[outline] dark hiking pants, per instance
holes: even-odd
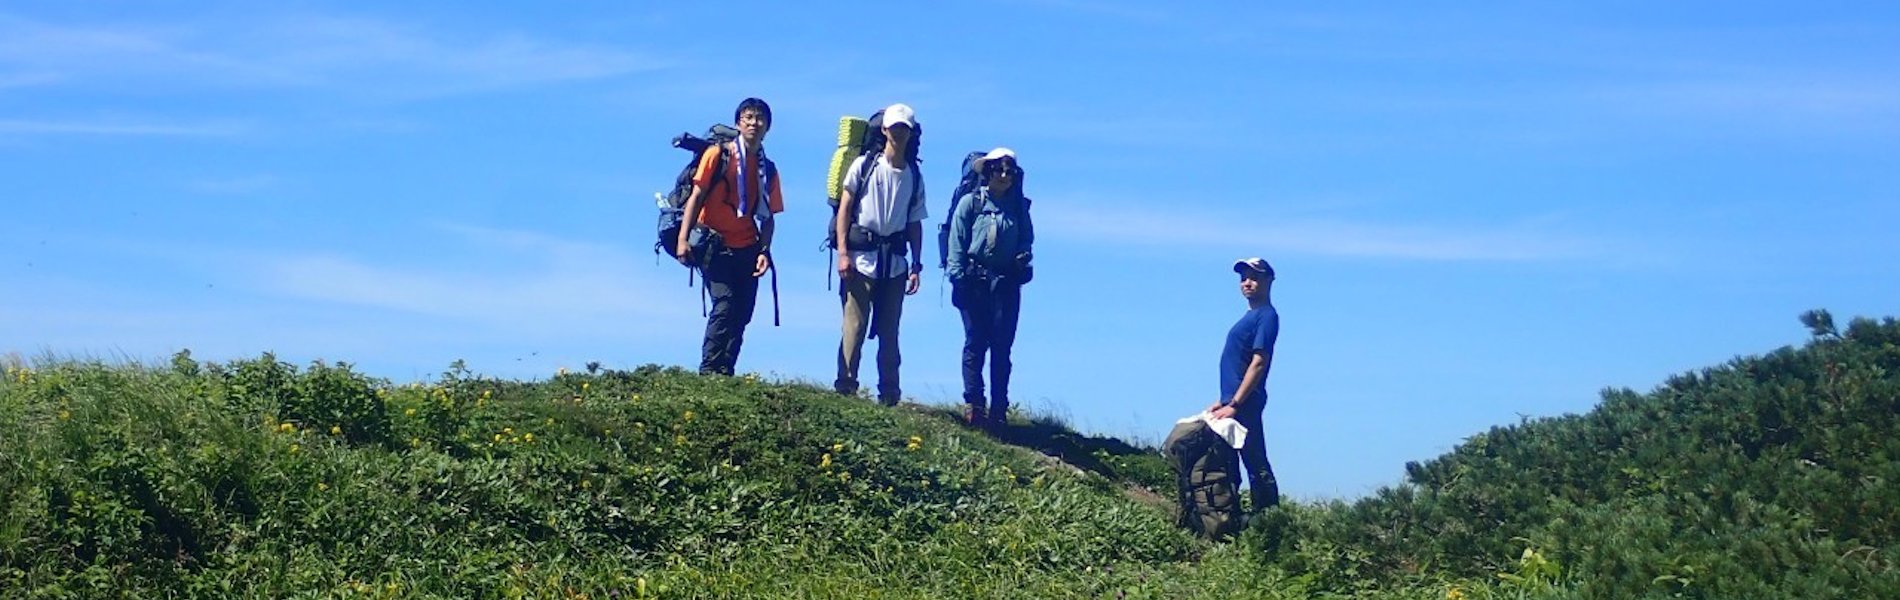
[[[761,249],[756,245],[746,248],[719,248],[709,253],[703,272],[712,303],[705,333],[700,370],[702,374],[732,375],[743,343],[744,332],[753,315],[760,281],[752,275]]]
[[[1236,411],[1234,418],[1247,429],[1247,435],[1239,453],[1247,473],[1253,508],[1256,512],[1279,503],[1279,488],[1266,452],[1263,417],[1265,398],[1251,398]]]
[[[1018,327],[1021,284],[1003,277],[971,278],[956,284],[952,302],[960,309],[965,336],[961,363],[965,402],[979,409],[984,408],[985,401],[983,372],[986,353],[989,361],[990,393],[987,410],[989,418],[998,424],[1004,421],[1009,405],[1008,387],[1012,368],[1011,351]]]

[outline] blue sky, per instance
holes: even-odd
[[[788,205],[777,242],[785,326],[773,329],[766,304],[751,329],[739,369],[820,382],[831,379],[839,318],[835,293],[825,291],[822,185],[838,118],[901,100],[917,108],[931,190],[948,191],[963,152],[1006,144],[1020,152],[1038,224],[1038,280],[1026,289],[1014,396],[1087,430],[1158,441],[1172,421],[1214,400],[1220,337],[1244,308],[1228,265],[1239,256],[1267,256],[1281,272],[1274,296],[1284,320],[1268,408],[1269,446],[1285,490],[1298,497],[1353,497],[1401,480],[1404,461],[1428,459],[1489,426],[1590,409],[1605,386],[1648,390],[1669,375],[1803,341],[1798,312],[1825,307],[1839,316],[1895,314],[1900,285],[1900,15],[1881,3],[1596,2],[1583,7],[1334,3],[1126,3],[1049,0],[945,3],[890,12],[771,3],[571,3],[559,9],[445,3],[0,3],[0,353],[156,361],[181,348],[218,361],[272,351],[289,361],[342,360],[401,382],[431,377],[459,358],[483,374],[532,379],[584,365],[695,364],[703,319],[682,270],[651,255],[654,192],[663,190],[686,157],[665,145],[671,135],[728,119],[739,98],[760,95],[776,109],[767,149],[782,168]],[[936,276],[905,308],[905,390],[927,402],[955,399],[960,326]],[[931,197],[934,224],[948,199]]]

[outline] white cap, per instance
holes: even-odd
[[[882,119],[882,127],[889,128],[898,124],[904,124],[915,130],[916,126],[914,110],[906,104],[896,103],[884,109]]]
[[[981,170],[988,161],[1004,158],[1009,158],[1021,162],[1016,158],[1016,154],[1012,149],[1005,147],[997,147],[975,161],[974,168]]]

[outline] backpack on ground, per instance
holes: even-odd
[[[1210,539],[1224,539],[1237,533],[1245,526],[1240,503],[1238,461],[1236,451],[1202,419],[1196,419],[1175,426],[1163,444],[1164,455],[1177,474],[1177,499],[1176,524]]]
[[[838,248],[835,225],[844,190],[844,184],[851,166],[860,156],[865,158],[856,175],[859,185],[850,191],[860,201],[854,204],[853,227],[848,232],[851,238],[846,240],[850,247],[865,248],[877,245],[884,240],[877,240],[869,231],[855,225],[857,214],[863,207],[862,199],[867,186],[870,173],[875,167],[877,159],[883,152],[887,139],[883,131],[883,110],[879,109],[868,119],[847,116],[840,119],[839,132],[839,147],[833,154],[827,179],[827,201],[831,209],[831,220],[827,221],[824,248],[833,251]],[[913,124],[906,154],[911,158],[907,168],[914,178],[912,194],[921,193],[922,185],[919,154],[922,125]],[[901,255],[905,246],[898,244],[896,250]]]

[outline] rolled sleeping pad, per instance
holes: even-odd
[[[868,122],[862,118],[851,116],[840,117],[838,141],[839,147],[855,147],[861,145],[868,128]]]
[[[850,166],[857,156],[859,148],[868,129],[867,121],[859,117],[845,116],[840,119],[838,140],[839,145],[831,159],[827,179],[827,202],[835,207],[841,199],[843,184]]]

